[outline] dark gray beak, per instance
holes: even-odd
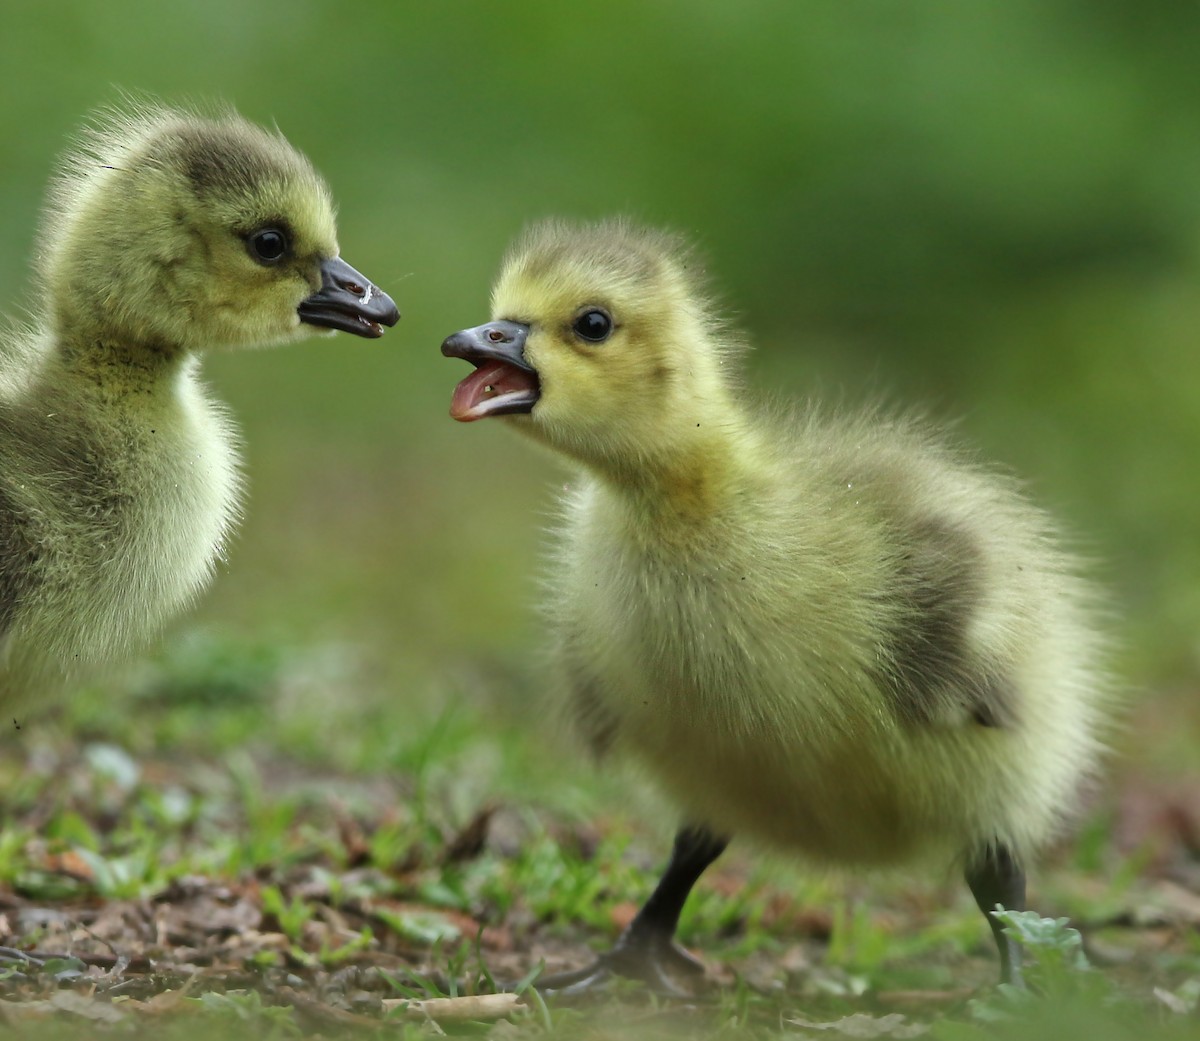
[[[454,333],[443,341],[441,349],[444,356],[461,358],[478,365],[488,360],[496,360],[504,362],[531,373],[535,371],[525,358],[523,352],[524,345],[529,332],[529,326],[515,322],[500,320]]]
[[[524,355],[524,346],[531,327],[521,323],[500,320],[452,334],[444,340],[441,350],[445,356],[463,359],[475,365],[475,371],[459,383],[454,392],[449,414],[457,421],[470,422],[489,416],[525,414],[530,413],[539,400],[541,392],[539,375]]]
[[[304,300],[297,309],[301,321],[311,325],[341,330],[369,338],[376,338],[383,335],[383,326],[394,326],[401,316],[391,298],[338,256],[321,262],[320,268],[322,283],[321,289]]]

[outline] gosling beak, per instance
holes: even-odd
[[[394,326],[401,316],[392,299],[339,257],[324,260],[320,266],[322,286],[320,290],[303,300],[297,310],[301,321],[312,325],[345,331],[368,338],[376,338],[383,335],[383,325]]]
[[[530,413],[540,397],[540,384],[536,370],[526,360],[523,350],[530,327],[520,323],[501,320],[458,332],[445,339],[441,348],[443,355],[467,360],[476,366],[476,371],[461,381],[455,389],[450,409],[451,417],[464,423],[495,415]]]

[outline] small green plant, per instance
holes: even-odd
[[[184,633],[165,647],[158,658],[156,670],[149,670],[135,696],[137,700],[160,711],[165,707],[195,706],[205,709],[232,707],[240,710],[261,704],[271,691],[287,657],[286,649],[263,642],[255,643],[200,629],[194,629]]]
[[[122,854],[103,854],[85,847],[76,848],[75,855],[89,868],[93,887],[100,896],[110,899],[136,899],[149,897],[162,889],[167,883],[168,879],[159,862],[158,853],[153,845],[146,844]]]
[[[457,940],[461,934],[460,928],[452,921],[432,910],[419,910],[397,911],[382,907],[375,910],[375,914],[390,930],[412,942],[431,945],[444,940]]]
[[[222,1018],[231,1023],[253,1024],[261,1041],[273,1041],[298,1036],[300,1032],[289,1007],[267,1005],[258,991],[227,991],[223,992],[208,992],[195,999],[189,999],[217,1018]]]
[[[352,959],[371,948],[375,942],[373,931],[369,927],[365,927],[345,943],[340,946],[333,946],[326,941],[322,942],[320,949],[317,953],[316,960],[325,968],[334,968]]]
[[[1039,1005],[1056,1006],[1071,1003],[1081,1003],[1092,1007],[1116,999],[1116,988],[1104,975],[1093,971],[1082,949],[1082,937],[1078,930],[1069,926],[1067,918],[1045,918],[1032,911],[1012,911],[999,908],[991,913],[1004,925],[1004,932],[1014,939],[1021,949],[1024,986],[1002,983],[992,997],[973,1001],[970,1007],[975,1018],[983,1022],[1004,1022],[1012,1019],[1018,1010],[1028,1011]]]
[[[828,964],[841,966],[852,972],[867,972],[877,969],[889,955],[891,950],[891,936],[873,917],[869,909],[861,903],[851,904],[845,901],[839,901],[834,910],[833,926],[826,958]]]
[[[1069,926],[1067,918],[1045,918],[1032,911],[1014,911],[999,909],[991,913],[1005,925],[1005,932],[1015,940],[1029,959],[1024,972],[1028,982],[1050,996],[1075,990],[1081,974],[1091,969],[1082,948],[1082,937],[1078,930]]]
[[[280,929],[293,943],[300,944],[303,939],[304,926],[313,918],[313,908],[298,896],[287,900],[280,889],[273,885],[265,885],[261,891],[261,904],[264,914],[273,917],[278,923]]]

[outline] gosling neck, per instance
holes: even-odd
[[[95,384],[109,394],[142,393],[158,384],[171,383],[186,367],[190,352],[179,346],[150,339],[139,340],[115,335],[99,326],[69,336],[59,335],[52,363],[61,371]]]
[[[638,518],[645,519],[665,530],[676,524],[688,529],[719,521],[744,498],[745,491],[755,484],[756,464],[761,455],[755,430],[732,397],[724,395],[702,408],[693,400],[685,410],[672,410],[666,422],[660,417],[640,431],[635,423],[620,432],[618,444],[583,461],[587,469]]]

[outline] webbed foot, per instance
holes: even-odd
[[[676,834],[670,862],[654,891],[611,950],[583,969],[541,978],[533,984],[539,992],[563,995],[579,995],[597,990],[613,977],[640,980],[658,994],[685,999],[694,997],[704,974],[703,964],[672,941],[682,908],[693,885],[707,867],[725,848],[728,840],[702,827],[684,827]]]
[[[659,934],[638,937],[627,933],[622,935],[613,949],[599,956],[593,963],[578,970],[554,974],[537,980],[534,985],[541,993],[570,996],[592,993],[602,988],[614,977],[640,981],[659,995],[684,999],[695,997],[705,971],[702,963],[666,936]]]

